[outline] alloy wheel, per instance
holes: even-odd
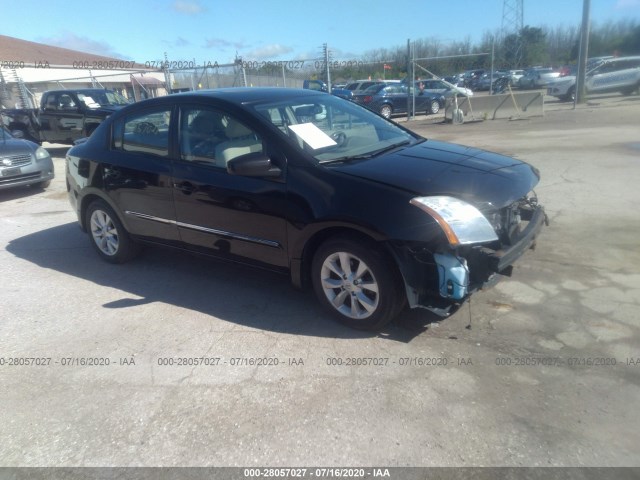
[[[101,210],[96,210],[91,214],[90,223],[91,234],[96,245],[102,253],[109,256],[113,256],[118,252],[119,244],[119,237],[117,229],[113,221],[107,213]]]
[[[379,301],[379,285],[369,266],[359,258],[352,254],[345,252],[336,252],[325,258],[320,272],[323,291],[332,306],[340,313],[350,318],[358,320],[367,318],[377,310]]]

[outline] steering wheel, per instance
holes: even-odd
[[[215,148],[216,142],[212,139],[204,139],[195,144],[192,148],[192,153],[199,156],[204,156],[214,158]]]
[[[343,146],[347,141],[347,137],[345,133],[340,131],[339,132],[335,132],[330,135],[331,138],[335,141],[337,145],[335,146],[339,147]]]

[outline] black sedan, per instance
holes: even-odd
[[[66,157],[66,175],[70,200],[97,253],[108,262],[121,263],[134,257],[142,243],[162,244],[287,273],[296,287],[312,286],[320,302],[348,326],[376,330],[390,321],[408,304],[446,315],[497,274],[510,274],[512,263],[533,245],[546,217],[532,190],[539,180],[538,170],[522,161],[472,148],[425,139],[353,103],[333,96],[307,90],[246,88],[205,91],[156,98],[128,106],[106,119],[86,142],[73,147]]]
[[[381,115],[386,118],[390,118],[393,114],[407,114],[407,104],[410,104],[413,109],[413,93],[406,84],[399,83],[381,83],[368,87],[364,92],[354,95],[352,100],[357,103]],[[416,89],[415,94],[415,113],[424,112],[427,114],[436,114],[444,106],[445,100],[444,95],[437,93],[433,93]]]

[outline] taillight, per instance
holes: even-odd
[[[373,99],[373,97],[369,95],[368,95],[363,98],[363,103],[370,103]]]

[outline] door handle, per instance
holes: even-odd
[[[180,183],[175,183],[174,182],[173,187],[179,190],[188,195],[196,191],[196,187],[192,184],[189,182],[182,182]]]

